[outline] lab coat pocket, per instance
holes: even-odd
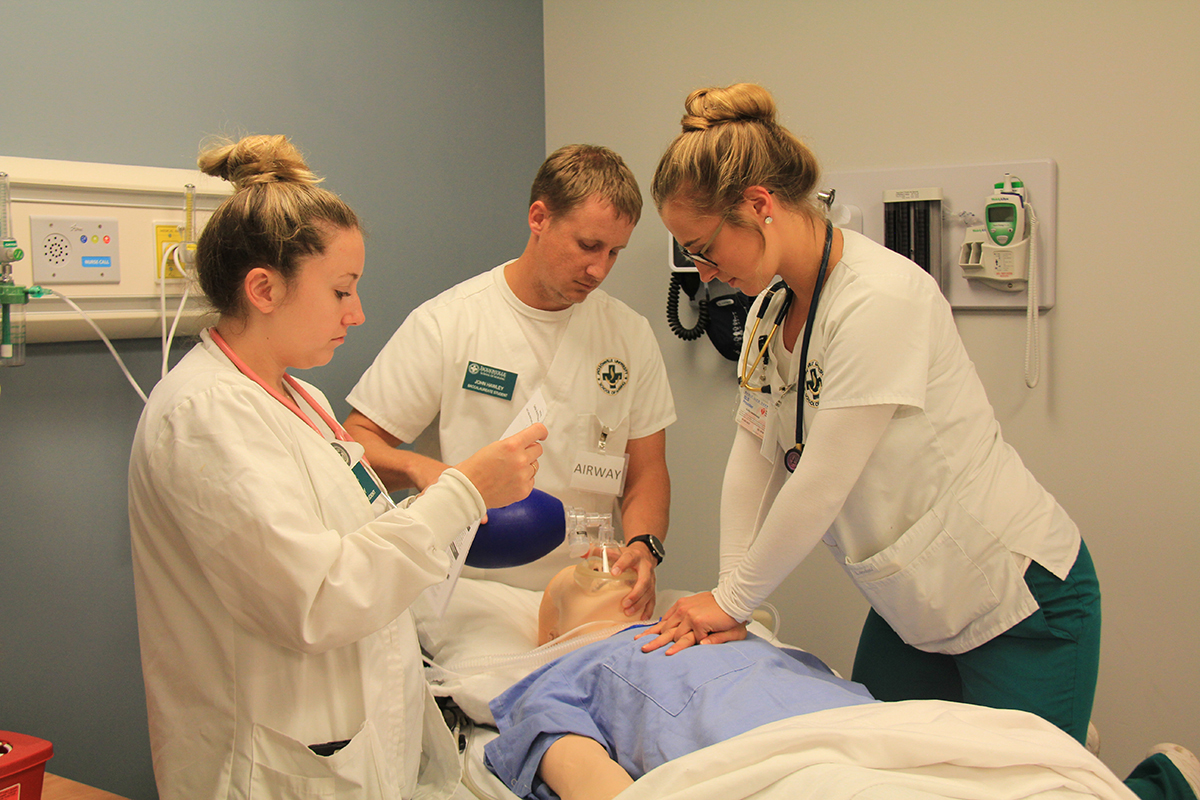
[[[368,719],[346,746],[329,756],[319,756],[305,744],[263,725],[254,725],[252,736],[252,761],[249,796],[253,800],[295,800],[332,797],[356,800],[372,798],[399,799],[398,787],[384,778],[386,773],[382,766],[381,748],[372,724]]]
[[[1002,602],[989,576],[1006,578],[1013,569],[1013,557],[995,538],[953,500],[946,511],[930,510],[891,546],[861,562],[844,562],[845,569],[872,606],[909,645],[930,651],[942,650],[940,645],[962,633],[970,624],[988,614]]]

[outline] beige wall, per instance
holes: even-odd
[[[977,3],[846,0],[835,2],[637,0],[544,0],[547,148],[578,140],[608,144],[624,154],[646,191],[658,156],[677,130],[685,93],[700,86],[756,80],[775,92],[785,124],[808,140],[828,170],[919,167],[1052,157],[1059,168],[1057,307],[1043,318],[1043,381],[1032,391],[1022,383],[1023,317],[958,313],[959,329],[981,374],[1008,440],[1078,522],[1095,557],[1104,593],[1104,643],[1095,716],[1104,738],[1102,758],[1123,775],[1152,743],[1172,739],[1200,751],[1200,578],[1200,468],[1196,454],[1200,441],[1200,338],[1194,313],[1200,299],[1197,233],[1200,208],[1200,4],[1193,2],[1068,2],[1015,0],[996,6],[1007,28],[989,27]],[[682,343],[664,324],[666,232],[650,208],[606,286],[651,319],[663,347],[681,418],[667,434],[674,493],[665,585],[704,589],[715,581],[719,484],[732,431],[733,368],[706,343]],[[849,672],[865,604],[825,552],[817,551],[771,598],[785,614],[783,634]]]

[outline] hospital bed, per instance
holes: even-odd
[[[645,775],[621,795],[621,800],[658,800],[666,798],[759,798],[845,800],[944,798],[994,800],[1092,798],[1131,800],[1135,796],[1098,759],[1057,728],[1030,714],[935,701],[911,701],[851,706],[786,719],[672,761]],[[463,751],[463,779],[455,800],[513,800],[516,796],[483,765],[483,745],[496,735],[487,702],[531,671],[579,645],[536,646],[537,614],[541,594],[490,581],[461,579],[442,617],[418,603],[416,609],[421,644],[428,657],[427,675],[436,695],[450,699],[448,716]],[[657,613],[661,613],[686,592],[659,592]],[[751,631],[779,646],[775,631],[751,621]],[[605,635],[613,629],[593,631],[583,642]]]

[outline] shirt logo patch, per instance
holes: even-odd
[[[617,394],[626,384],[628,380],[628,368],[623,362],[615,358],[609,358],[600,362],[596,369],[597,382],[601,389],[611,395]]]
[[[815,359],[808,362],[804,379],[805,399],[808,404],[814,408],[819,406],[820,394],[822,386],[823,375],[823,371],[819,363]]]
[[[472,361],[467,366],[462,387],[464,389],[508,400],[512,399],[518,374]]]

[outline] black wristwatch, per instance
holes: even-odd
[[[665,556],[665,544],[657,537],[650,534],[645,534],[636,536],[627,541],[627,545],[639,542],[644,543],[651,553],[656,559],[658,564],[661,564]]]

